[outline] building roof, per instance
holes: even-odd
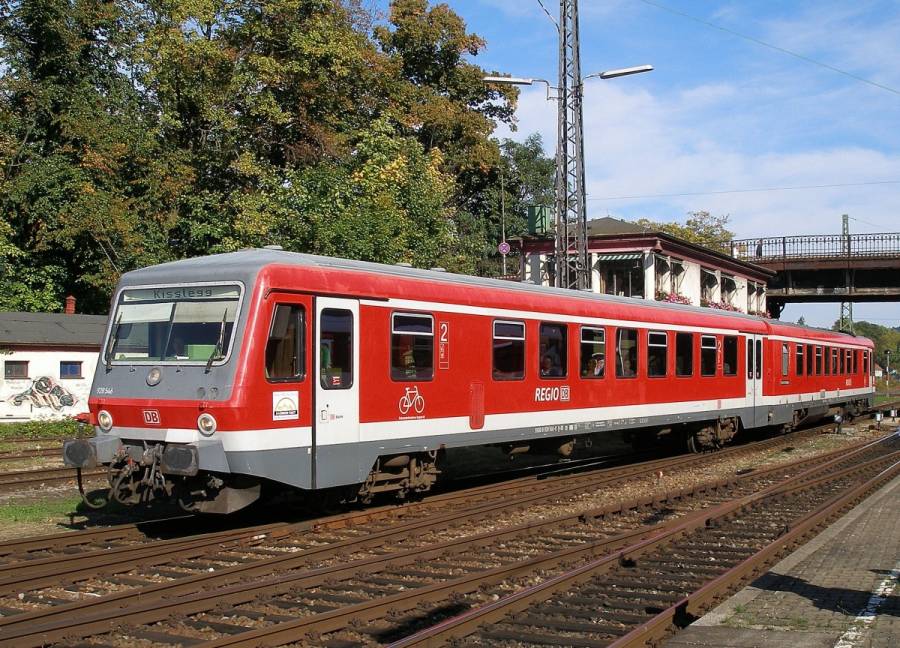
[[[40,345],[55,346],[90,346],[100,348],[107,321],[107,316],[53,313],[0,312],[0,346]]]
[[[667,233],[610,217],[604,217],[587,222],[589,248],[590,252],[622,252],[630,250],[649,250],[662,254],[670,254],[733,273],[739,274],[758,281],[767,281],[776,274],[775,271],[732,256],[721,251],[688,241]],[[549,234],[541,235],[525,235],[521,237],[511,237],[508,241],[522,247],[523,251],[545,248],[553,243],[553,237]]]
[[[617,219],[610,217],[601,217],[603,218],[594,219],[587,221],[587,228],[588,236],[596,236],[620,234],[642,234],[654,231],[649,228],[643,227],[634,223]]]

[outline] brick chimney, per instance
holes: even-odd
[[[70,315],[75,314],[76,299],[74,296],[70,295],[65,298],[65,314]]]

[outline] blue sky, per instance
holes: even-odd
[[[706,2],[698,0],[658,0],[662,4],[694,17],[792,51],[896,90],[888,91],[635,0],[581,0],[582,73],[649,63],[657,68],[649,74],[586,83],[584,114],[588,218],[608,215],[628,219],[684,220],[688,211],[701,210],[730,215],[731,227],[739,237],[840,232],[841,214],[849,213],[853,232],[900,231],[900,29],[900,2],[881,0],[821,0]],[[512,75],[556,79],[556,29],[535,0],[451,0],[449,4],[489,45],[476,60],[482,67]],[[496,135],[521,139],[535,131],[542,133],[549,154],[554,147],[555,106],[545,101],[544,87],[523,88],[517,112],[518,131],[499,128]],[[794,320],[803,313],[811,324],[830,325],[839,313],[836,305],[789,306],[783,318]],[[617,199],[622,196],[698,193],[764,188],[882,182],[897,183],[836,188]],[[900,304],[856,305],[856,317],[892,326],[900,325]],[[558,2],[543,0],[552,15],[558,14]]]

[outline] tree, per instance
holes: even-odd
[[[636,223],[652,230],[667,233],[687,241],[701,245],[726,254],[730,254],[730,241],[734,239],[734,233],[727,228],[729,215],[715,216],[705,211],[689,212],[689,217],[683,225],[676,222],[662,222],[640,219]]]
[[[17,302],[22,308],[59,308],[65,292],[76,292],[88,308],[105,309],[109,293],[121,269],[154,262],[166,256],[171,197],[178,189],[167,185],[163,171],[166,163],[155,138],[152,114],[148,115],[133,77],[128,55],[134,36],[129,4],[91,0],[11,0],[0,5],[0,114],[2,165],[0,200],[3,215],[13,230],[9,241],[23,254]]]
[[[801,316],[800,317],[797,321],[797,324],[801,326],[806,326],[806,322],[805,317]]]
[[[532,205],[552,205],[554,201],[555,159],[545,157],[541,134],[536,133],[529,135],[522,144],[507,138],[500,143],[501,161],[492,177],[492,185],[488,191],[488,203],[490,207],[490,216],[482,221],[485,228],[485,248],[482,254],[484,258],[479,274],[499,274],[501,265],[496,249],[502,233],[501,214],[505,206],[506,238],[523,235],[527,232],[527,208]]]

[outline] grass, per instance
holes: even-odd
[[[11,502],[0,505],[0,523],[29,523],[53,521],[69,518],[71,514],[76,514],[82,499],[76,496],[59,499],[32,501],[25,503],[17,503]]]
[[[71,438],[88,434],[81,431],[81,424],[71,419],[36,421],[0,423],[0,443],[5,439],[12,438],[46,439]]]

